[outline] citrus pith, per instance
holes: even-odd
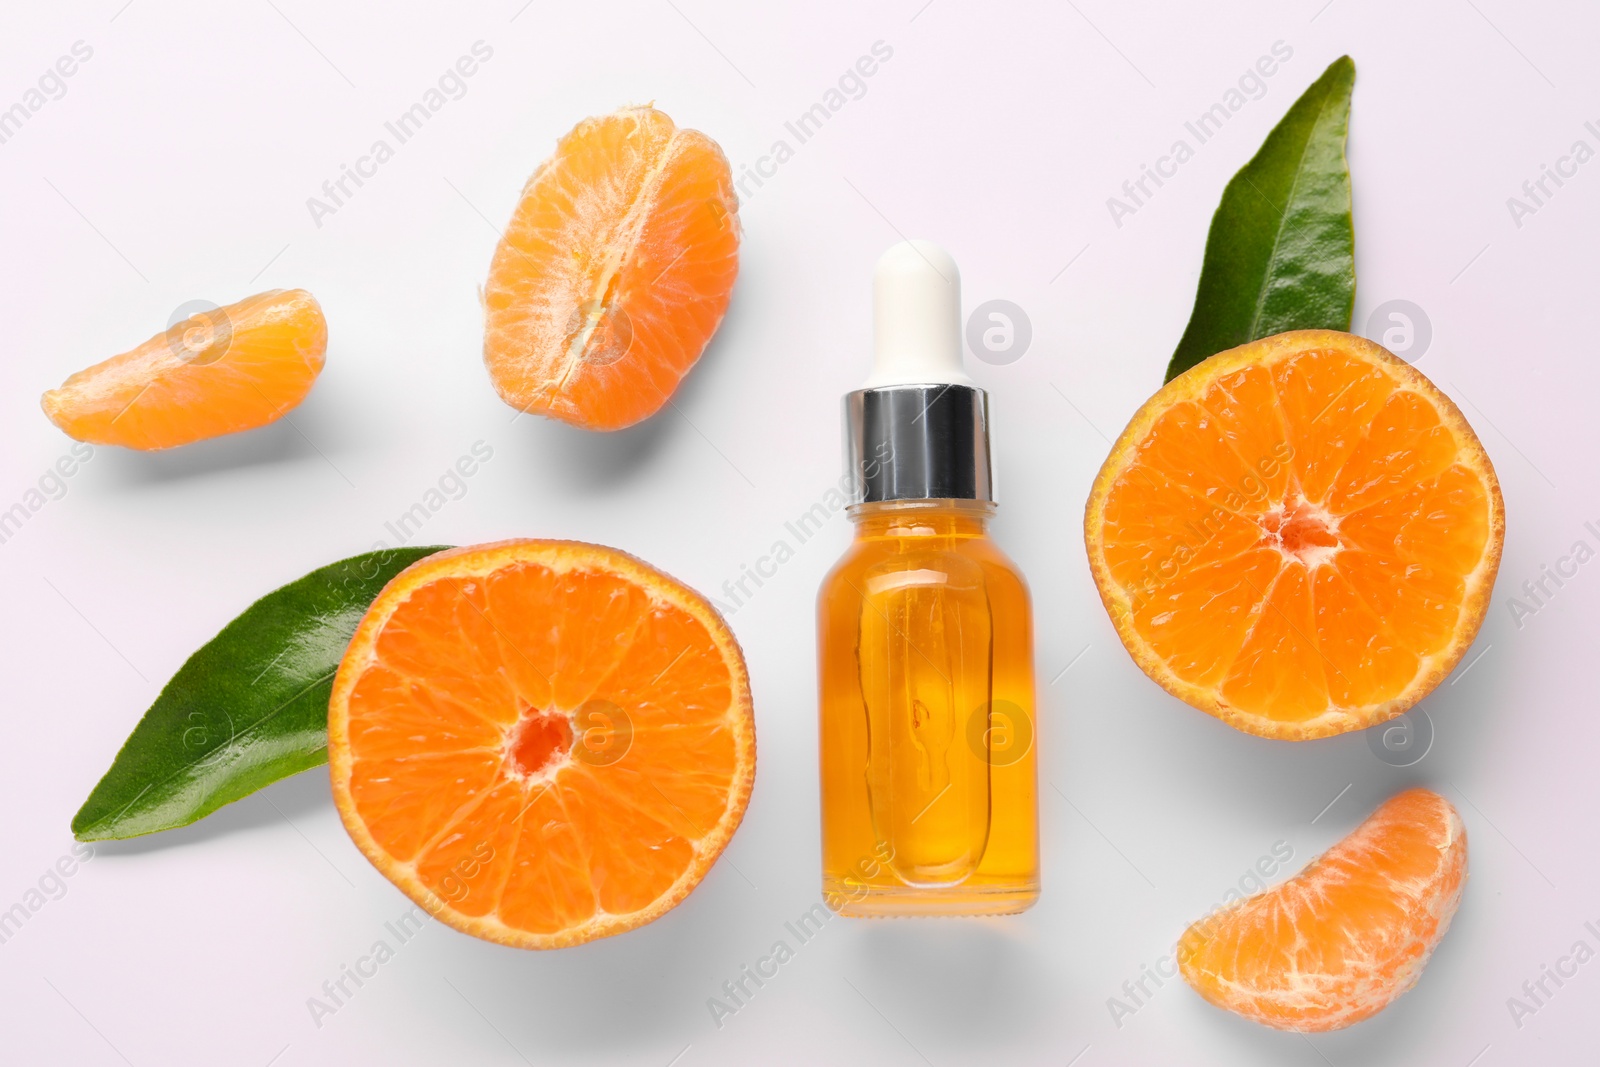
[[[1095,482],[1086,510],[1085,539],[1094,580],[1121,640],[1144,672],[1178,697],[1246,732],[1297,741],[1363,728],[1399,714],[1431,691],[1455,667],[1477,633],[1486,612],[1504,538],[1504,511],[1499,484],[1487,454],[1457,407],[1418,371],[1370,341],[1334,331],[1300,331],[1268,337],[1212,357],[1171,381],[1140,409],[1113,447]]]
[[[509,405],[592,429],[613,430],[636,423],[661,409],[698,358],[725,315],[738,267],[739,225],[730,167],[718,144],[700,132],[678,128],[669,116],[651,107],[635,107],[580,122],[530,178],[495,253],[483,297],[486,315],[484,356],[494,388]]]
[[[718,614],[696,593],[621,551],[577,542],[519,540],[446,551],[412,565],[389,583],[364,616],[338,670],[329,707],[330,766],[336,805],[355,843],[380,871],[439,920],[477,937],[526,948],[557,948],[628,930],[658,918],[686,897],[718,858],[744,814],[754,776],[754,726],[747,677],[739,647]]]
[[[1467,876],[1467,844],[1464,826],[1451,803],[1427,789],[1411,789],[1386,801],[1353,832],[1288,881],[1232,905],[1190,926],[1178,944],[1178,962],[1185,980],[1211,1003],[1273,1028],[1316,1032],[1342,1028],[1375,1015],[1414,985],[1457,911]]]
[[[220,308],[207,305],[131,350],[71,375],[60,388],[46,392],[41,403],[50,420],[75,439],[142,450],[160,450],[275,422],[303,400],[323,368],[327,341],[327,325],[318,302],[305,290],[272,290]]]

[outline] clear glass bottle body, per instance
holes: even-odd
[[[825,579],[818,596],[823,897],[838,913],[855,916],[1008,914],[1029,908],[1038,895],[1036,748],[1031,606],[1022,575],[986,535],[992,503],[967,500],[901,500],[853,506],[850,510],[857,532],[852,546]]]

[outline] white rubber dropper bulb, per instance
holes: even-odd
[[[946,250],[931,241],[914,240],[893,245],[880,257],[874,272],[874,368],[863,388],[921,384],[973,384],[963,368],[959,270]]]

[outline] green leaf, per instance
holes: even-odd
[[[1228,182],[1210,227],[1194,310],[1167,370],[1168,381],[1217,352],[1284,331],[1315,328],[1349,331],[1355,296],[1354,236],[1349,175],[1345,150],[1355,65],[1348,55],[1334,61],[1269,134],[1258,153]]]
[[[78,840],[122,839],[186,825],[279,779],[327,762],[327,710],[335,670],[364,612],[385,584],[406,566],[441,549],[441,545],[378,551],[345,559],[322,568],[259,599],[184,663],[142,718],[71,824]]]

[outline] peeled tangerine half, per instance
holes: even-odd
[[[335,803],[354,842],[380,871],[433,916],[465,933],[520,948],[556,948],[626,931],[662,916],[691,892],[720,855],[745,812],[755,771],[754,723],[747,675],[739,647],[718,614],[695,592],[621,551],[577,542],[518,540],[445,551],[421,560],[392,579],[366,612],[338,668],[329,707],[329,756]]]
[[[1436,793],[1418,787],[1388,800],[1353,832],[1288,882],[1233,904],[1190,926],[1178,944],[1178,961],[1184,980],[1211,1003],[1272,1028],[1314,1032],[1344,1028],[1376,1014],[1414,985],[1457,911],[1467,874],[1467,845],[1464,827],[1452,804]]]
[[[651,107],[633,107],[578,123],[530,178],[495,253],[483,295],[486,313],[484,357],[494,388],[509,405],[591,429],[612,430],[632,425],[661,409],[700,356],[725,314],[737,272],[740,232],[730,168],[719,146],[701,132],[679,129],[667,115]]]
[[[1484,619],[1501,554],[1505,516],[1499,484],[1487,454],[1457,407],[1417,370],[1368,340],[1337,331],[1296,331],[1262,339],[1214,356],[1172,380],[1141,408],[1117,441],[1093,485],[1084,524],[1093,578],[1122,642],[1142,669],[1172,694],[1248,733],[1293,741],[1371,727],[1404,711],[1431,691],[1458,664]]]
[[[327,325],[316,298],[304,290],[272,290],[220,308],[209,307],[178,322],[132,350],[71,375],[60,388],[44,393],[41,405],[57,426],[78,441],[157,451],[275,422],[304,399],[323,368],[327,341]]]

